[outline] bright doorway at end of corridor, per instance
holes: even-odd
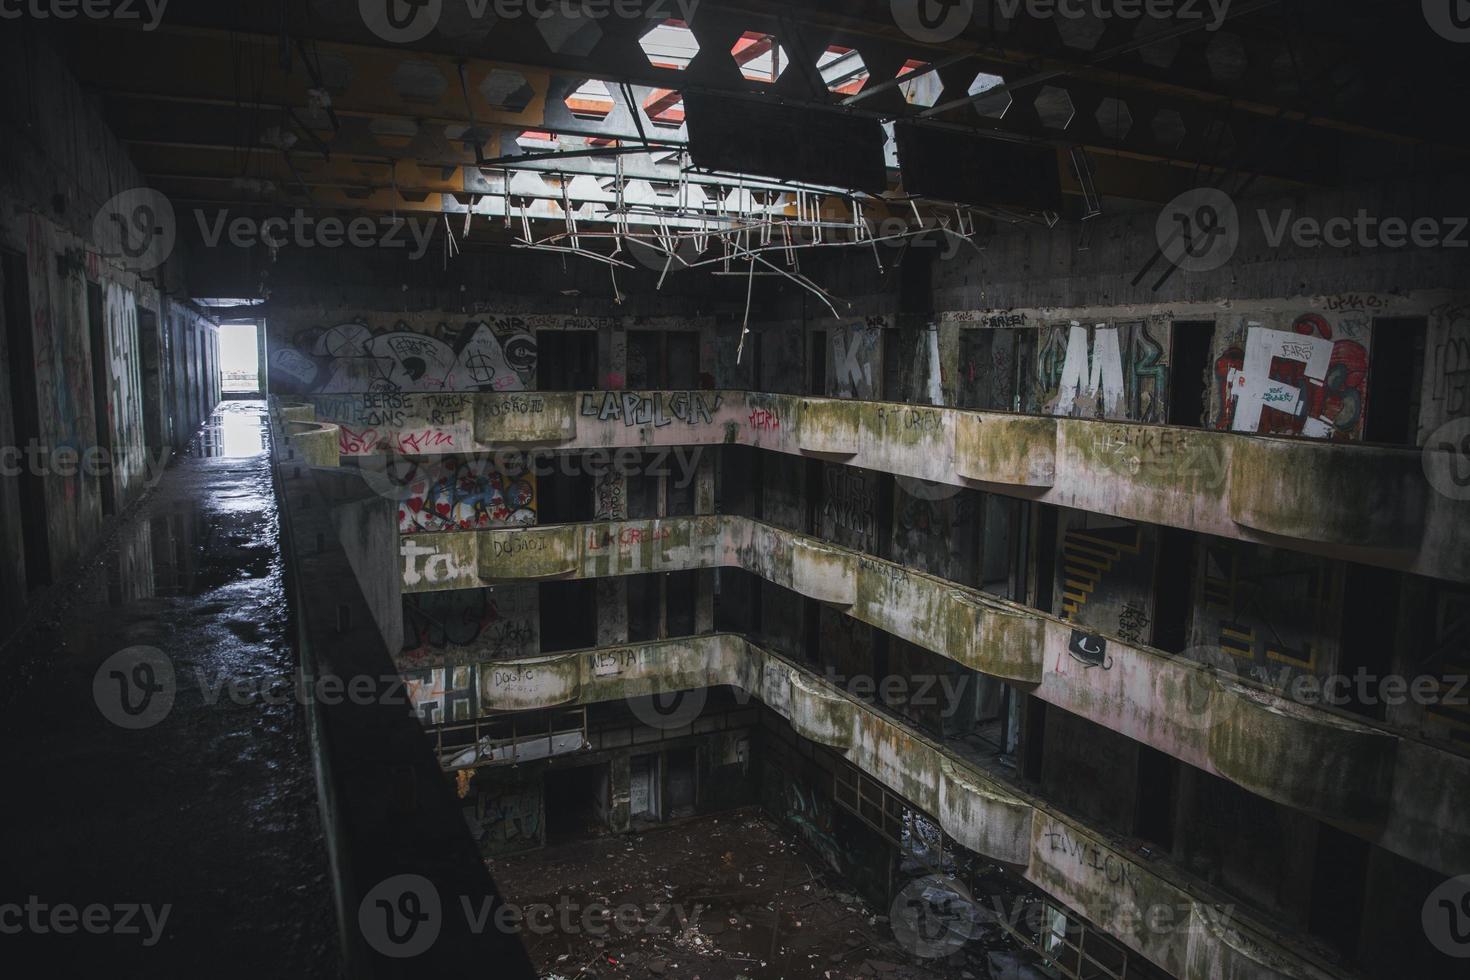
[[[225,398],[258,397],[261,392],[261,360],[259,324],[254,321],[223,323],[219,328],[220,348],[220,363],[222,378],[222,392]]]

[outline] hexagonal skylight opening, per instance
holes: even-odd
[[[1151,41],[1147,39],[1163,32],[1167,26],[1164,22],[1156,18],[1142,17],[1134,34],[1138,40],[1146,42],[1138,50],[1138,55],[1144,63],[1157,68],[1168,68],[1176,58],[1181,46],[1180,38],[1176,36]]]
[[[1238,81],[1245,76],[1248,66],[1248,57],[1243,40],[1237,34],[1221,32],[1214,35],[1206,46],[1205,58],[1210,70],[1212,78],[1217,81],[1230,82]]]
[[[1047,85],[1039,90],[1034,101],[1035,110],[1043,126],[1052,129],[1065,130],[1076,115],[1075,107],[1068,92],[1060,87]]]
[[[404,101],[430,104],[438,102],[448,88],[449,83],[438,64],[424,60],[405,60],[398,65],[389,77],[388,84]]]
[[[653,67],[681,71],[686,70],[700,49],[698,42],[689,26],[683,20],[669,19],[656,25],[640,38],[639,44]]]
[[[536,19],[536,28],[552,53],[576,57],[588,57],[604,36],[598,17],[585,15],[581,16],[544,16]]]
[[[746,80],[768,84],[775,82],[785,70],[789,63],[786,52],[773,35],[760,32],[745,31],[732,47],[731,54]]]
[[[1088,14],[1082,17],[1062,16],[1055,19],[1063,44],[1069,47],[1087,51],[1094,50],[1105,32],[1107,26],[1096,14]]]
[[[909,104],[927,108],[937,104],[943,88],[943,83],[937,71],[926,71],[922,74],[912,78],[905,77],[930,68],[929,62],[912,59],[908,59],[895,77],[902,80],[898,86],[905,99]]]
[[[559,148],[559,142],[556,135],[547,131],[527,130],[515,137],[515,143],[522,149],[533,152],[554,150]]]
[[[1162,109],[1155,114],[1151,124],[1151,128],[1155,139],[1161,144],[1171,149],[1176,148],[1183,142],[1186,134],[1186,128],[1180,113],[1172,109]]]
[[[1012,95],[1008,90],[987,94],[991,90],[1006,83],[1004,78],[998,75],[980,72],[967,88],[967,94],[972,97],[980,96],[973,103],[977,112],[982,116],[998,119],[1003,117],[1013,102]]]
[[[535,92],[525,77],[520,72],[496,68],[490,71],[479,85],[479,92],[489,104],[511,112],[523,112],[535,96]]]
[[[1100,100],[1095,115],[1101,132],[1106,138],[1117,141],[1125,139],[1133,124],[1133,118],[1127,103],[1119,99],[1109,96]]]
[[[579,149],[592,146],[600,146],[617,145],[617,141],[613,139],[577,134],[559,133],[542,130],[524,130],[515,137],[515,142],[520,148],[532,152],[541,152],[551,150]]]
[[[677,129],[685,123],[685,109],[682,93],[671,89],[655,89],[642,104],[649,119],[654,125],[666,128]]]
[[[829,45],[818,60],[818,70],[828,90],[837,96],[848,96],[858,94],[872,76],[861,55],[857,50],[837,45]]]
[[[606,84],[602,80],[591,79],[584,82],[565,99],[565,104],[575,118],[593,121],[604,121],[610,114],[614,106],[613,98]]]

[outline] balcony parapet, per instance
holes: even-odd
[[[333,424],[310,421],[284,420],[284,427],[292,453],[313,467],[336,468],[340,465],[339,442],[339,427]]]
[[[1201,429],[733,391],[608,392],[569,393],[315,395],[308,400],[317,419],[341,425],[343,457],[396,453],[424,457],[548,447],[563,451],[740,445],[800,456],[818,456],[897,476],[993,492],[1130,520],[1300,550],[1460,582],[1470,582],[1470,500],[1453,499],[1430,488],[1420,451],[1297,438],[1267,437]]]
[[[1362,722],[1326,708],[1290,702],[1210,666],[1111,636],[1080,633],[1073,623],[896,564],[746,518],[709,516],[412,536],[401,539],[405,593],[485,586],[518,578],[594,578],[650,572],[735,567],[842,609],[847,615],[970,668],[1027,688],[1042,700],[1289,807],[1320,817],[1421,864],[1451,873],[1470,865],[1470,829],[1443,800],[1456,800],[1470,807],[1470,759],[1376,724]],[[1077,637],[1105,646],[1104,663],[1090,663],[1076,654]],[[515,541],[545,541],[555,561],[520,563],[531,550]],[[486,548],[512,555],[487,577]]]
[[[1278,931],[1271,922],[1162,858],[1142,858],[1134,849],[1064,813],[972,759],[920,733],[905,722],[850,695],[797,664],[732,634],[714,634],[646,644],[482,664],[479,673],[493,688],[481,692],[485,712],[524,711],[596,703],[727,685],[758,699],[790,722],[797,733],[834,749],[856,767],[938,820],[952,838],[975,853],[1018,869],[1023,877],[1161,968],[1188,980],[1268,980],[1341,977],[1314,958],[1308,944]]]

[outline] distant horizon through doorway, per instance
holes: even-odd
[[[259,325],[254,321],[241,323],[225,323],[219,329],[221,388],[223,395],[228,398],[260,395],[262,391],[259,342]]]

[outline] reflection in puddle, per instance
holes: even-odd
[[[182,512],[140,518],[117,542],[117,560],[108,569],[108,599],[115,606],[133,601],[171,596],[200,596],[236,583],[261,583],[270,577],[278,539],[269,523],[272,511],[261,508],[258,497],[252,513],[246,516],[224,511],[189,508]]]
[[[257,456],[266,451],[264,419],[265,403],[258,401],[222,402],[196,437],[189,450],[191,456],[207,458],[247,458]]]

